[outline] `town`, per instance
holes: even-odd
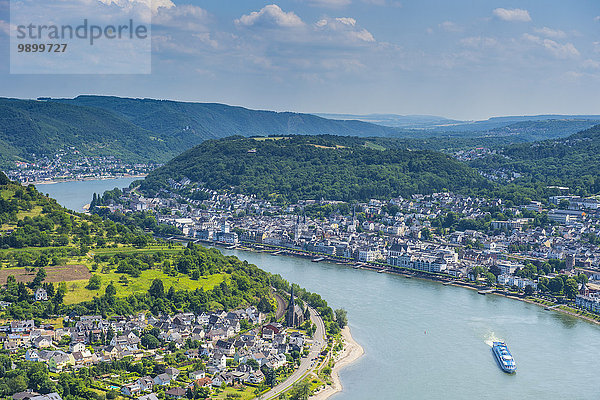
[[[99,204],[112,212],[150,212],[161,223],[177,227],[183,237],[200,242],[221,244],[227,246],[244,246],[271,252],[312,257],[314,261],[328,260],[387,271],[407,271],[446,278],[455,282],[474,281],[511,292],[529,295],[537,292],[565,304],[597,313],[600,309],[600,229],[600,199],[568,195],[552,196],[546,204],[534,202],[524,206],[515,206],[495,200],[466,196],[447,192],[392,199],[384,201],[373,199],[368,202],[347,203],[323,200],[304,200],[294,204],[283,204],[240,194],[212,191],[191,183],[188,178],[177,182],[171,180],[169,190],[164,189],[155,197],[146,197],[129,188]]]
[[[292,292],[287,310],[281,310],[282,322],[270,321],[254,307],[224,312],[205,312],[198,315],[190,312],[155,317],[151,314],[140,313],[127,317],[114,316],[106,319],[99,315],[78,316],[73,313],[65,317],[60,327],[50,324],[37,324],[32,320],[13,320],[7,325],[0,326],[3,347],[10,355],[13,363],[21,361],[44,363],[51,375],[69,371],[78,373],[87,368],[101,366],[105,373],[93,380],[93,388],[107,393],[106,398],[114,398],[118,395],[145,400],[188,398],[204,398],[226,392],[227,398],[252,398],[274,387],[278,377],[283,380],[303,365],[306,371],[314,366],[316,357],[325,358],[321,353],[326,344],[325,338],[314,330],[309,308],[296,303]],[[13,399],[61,400],[59,393],[41,394],[29,389],[13,395]],[[117,371],[117,362],[125,366],[126,371]],[[309,349],[313,349],[312,358],[308,359]]]
[[[38,156],[31,154],[32,161],[15,161],[11,168],[6,168],[6,173],[9,178],[20,182],[24,184],[63,181],[97,179],[104,179],[128,176],[143,176],[160,166],[160,164],[146,163],[126,163],[113,156],[86,156],[72,146],[53,155]]]

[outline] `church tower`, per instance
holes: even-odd
[[[293,285],[291,285],[290,299],[287,311],[286,318],[286,324],[288,327],[292,327],[296,326],[295,310],[296,304],[295,306],[294,289]]]

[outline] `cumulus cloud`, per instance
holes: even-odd
[[[169,8],[160,8],[157,12],[152,21],[153,25],[158,26],[163,26],[180,30],[193,31],[204,30],[207,23],[209,15],[207,11],[199,7],[191,5],[180,5],[180,6]]]
[[[247,15],[243,15],[234,22],[239,26],[260,26],[273,27],[295,28],[305,26],[304,22],[293,12],[284,12],[278,5],[272,4],[264,7],[259,11],[253,12]]]
[[[497,8],[493,10],[493,14],[497,17],[505,21],[514,22],[528,22],[532,20],[528,11],[524,9],[513,9]]]
[[[357,22],[354,18],[344,17],[338,18],[324,18],[316,22],[315,26],[318,31],[324,32],[328,31],[340,34],[349,39],[360,42],[375,42],[374,36],[368,31],[366,29],[357,27]]]
[[[464,29],[463,28],[457,24],[451,21],[445,21],[438,25],[440,29],[441,29],[447,32],[460,32]]]
[[[522,36],[525,40],[543,47],[557,58],[561,59],[574,58],[580,56],[580,53],[577,49],[572,43],[568,43],[562,44],[550,39],[541,38],[541,37],[533,35],[527,33]]]
[[[538,28],[534,29],[535,32],[543,36],[548,37],[554,39],[561,39],[566,37],[566,33],[565,32],[561,30],[557,30],[546,27],[542,27],[544,28]]]

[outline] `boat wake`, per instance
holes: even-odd
[[[488,346],[493,347],[493,342],[503,341],[495,335],[494,332],[489,332],[485,339],[485,342]]]

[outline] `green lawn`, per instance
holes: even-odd
[[[162,279],[166,291],[172,286],[179,290],[194,290],[198,288],[209,290],[218,285],[227,278],[228,274],[217,274],[206,277],[201,277],[198,281],[192,280],[189,276],[180,274],[176,277],[170,276],[159,270],[147,270],[142,272],[139,278],[133,278],[127,275],[130,282],[126,284],[119,283],[119,279],[124,275],[112,271],[106,274],[98,272],[94,274],[100,275],[102,282],[100,290],[91,290],[84,288],[88,284],[88,280],[80,280],[67,282],[67,292],[64,300],[65,304],[73,304],[85,301],[91,300],[94,296],[99,297],[104,294],[106,286],[112,281],[116,287],[117,291],[117,296],[124,297],[129,296],[130,294],[146,292],[154,279]]]
[[[257,396],[253,393],[255,389],[253,387],[243,386],[239,389],[234,388],[228,386],[226,389],[217,394],[214,394],[209,398],[214,399],[221,399],[219,400],[227,399],[227,394],[238,394],[242,397],[236,397],[232,399],[245,400],[253,399]]]

